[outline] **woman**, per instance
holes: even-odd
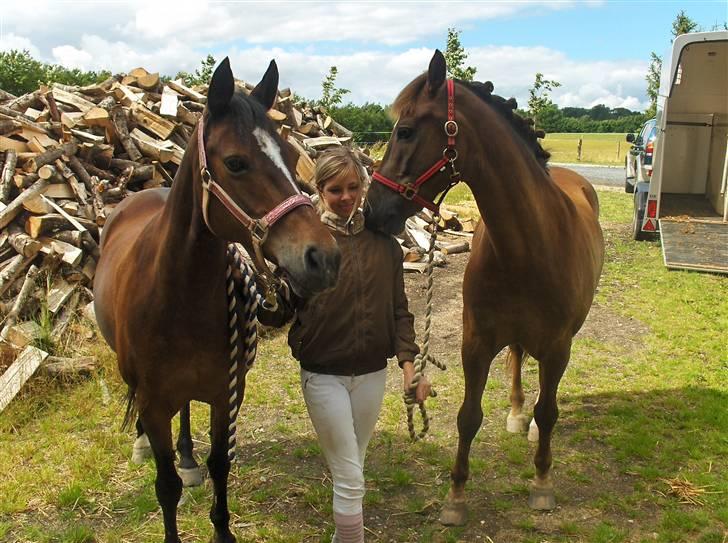
[[[351,150],[343,146],[325,154],[316,162],[315,179],[321,220],[330,228],[339,245],[342,257],[339,279],[335,287],[307,300],[293,299],[290,304],[281,303],[276,314],[258,313],[262,324],[279,326],[294,316],[288,337],[292,353],[301,364],[301,383],[306,406],[331,473],[334,487],[333,509],[335,528],[333,543],[359,543],[364,541],[362,502],[365,491],[363,468],[367,446],[379,415],[385,388],[387,359],[396,355],[403,372],[404,390],[410,390],[414,371],[413,361],[418,349],[403,282],[402,249],[393,237],[364,229],[364,218],[360,209],[367,179],[363,166]],[[416,398],[421,404],[430,393],[430,383],[421,378],[416,390]]]

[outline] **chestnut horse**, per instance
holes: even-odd
[[[142,429],[148,437],[156,464],[156,494],[164,515],[165,543],[179,543],[176,514],[183,485],[175,469],[170,420],[192,399],[211,404],[211,448],[207,463],[214,490],[211,512],[215,543],[230,543],[236,540],[230,531],[227,501],[229,399],[228,354],[228,305],[225,280],[227,243],[239,241],[250,247],[256,239],[264,255],[284,271],[293,289],[306,296],[335,284],[340,256],[336,243],[311,206],[295,186],[295,153],[280,137],[266,113],[277,96],[278,72],[274,61],[249,97],[236,90],[233,75],[226,58],[214,72],[200,126],[190,140],[171,189],[145,190],[131,196],[118,205],[105,224],[94,287],[96,316],[103,336],[117,354],[119,370],[130,391],[127,422],[136,409]],[[239,402],[244,395],[246,367],[239,366],[234,387]]]
[[[525,431],[529,425],[522,411],[521,365],[526,352],[539,361],[539,396],[535,404],[531,435],[539,435],[535,457],[536,475],[530,490],[529,505],[537,509],[551,509],[556,505],[551,477],[551,434],[558,416],[556,397],[558,385],[569,360],[572,340],[584,321],[591,306],[603,264],[604,244],[598,217],[598,201],[594,189],[584,178],[569,170],[545,166],[549,155],[541,148],[529,123],[513,113],[516,103],[491,94],[492,84],[447,81],[444,56],[437,50],[426,73],[413,80],[400,94],[392,107],[398,120],[380,169],[368,194],[367,225],[393,234],[402,230],[405,220],[424,206],[436,210],[434,199],[462,178],[472,191],[483,220],[477,226],[463,284],[463,330],[462,361],[466,391],[457,419],[459,440],[450,493],[440,519],[446,525],[461,525],[468,521],[464,487],[469,475],[469,450],[483,419],[481,400],[492,360],[501,349],[509,345],[513,380],[508,430]]]

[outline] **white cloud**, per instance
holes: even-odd
[[[0,38],[0,51],[20,50],[18,51],[28,50],[31,55],[37,59],[40,55],[40,50],[33,44],[31,40],[23,36],[19,36],[12,33],[8,34],[3,34]]]
[[[528,12],[571,8],[574,2],[495,2],[411,3],[237,2],[206,2],[201,0],[152,1],[138,0],[125,2],[5,2],[0,17],[0,49],[27,48],[36,58],[86,70],[127,71],[138,66],[169,75],[195,69],[208,51],[219,60],[229,54],[236,77],[257,82],[271,58],[277,58],[283,86],[290,86],[298,95],[319,97],[321,81],[333,64],[339,68],[338,85],[352,90],[347,98],[357,103],[368,101],[390,103],[405,84],[427,68],[433,49],[417,45],[434,36],[442,36],[450,25],[466,29],[479,21],[518,16]],[[647,106],[644,96],[646,62],[632,60],[592,62],[572,59],[561,52],[547,47],[469,46],[467,63],[477,67],[477,79],[492,80],[499,95],[516,97],[523,108],[536,71],[563,84],[552,92],[552,99],[561,106],[573,105],[588,107],[597,103],[640,109]],[[321,45],[322,41],[341,43],[341,54],[332,45]]]

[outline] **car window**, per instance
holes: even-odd
[[[643,127],[642,131],[640,133],[640,138],[642,138],[642,141],[646,143],[651,140],[648,139],[648,134],[652,138],[654,138],[653,133],[656,127],[656,119],[652,119],[647,121]]]
[[[657,130],[656,125],[653,124],[652,129],[650,130],[648,138],[646,140],[647,143],[652,142],[655,140],[657,134]]]

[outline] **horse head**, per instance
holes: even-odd
[[[306,196],[302,195],[296,183],[295,167],[297,156],[295,150],[281,138],[266,112],[275,104],[279,76],[275,60],[271,62],[261,81],[248,96],[237,89],[227,57],[215,70],[208,90],[207,105],[197,135],[199,151],[199,199],[206,225],[214,235],[231,242],[240,242],[276,264],[288,278],[294,291],[305,296],[332,286],[338,277],[340,254],[334,238],[321,222]]]

